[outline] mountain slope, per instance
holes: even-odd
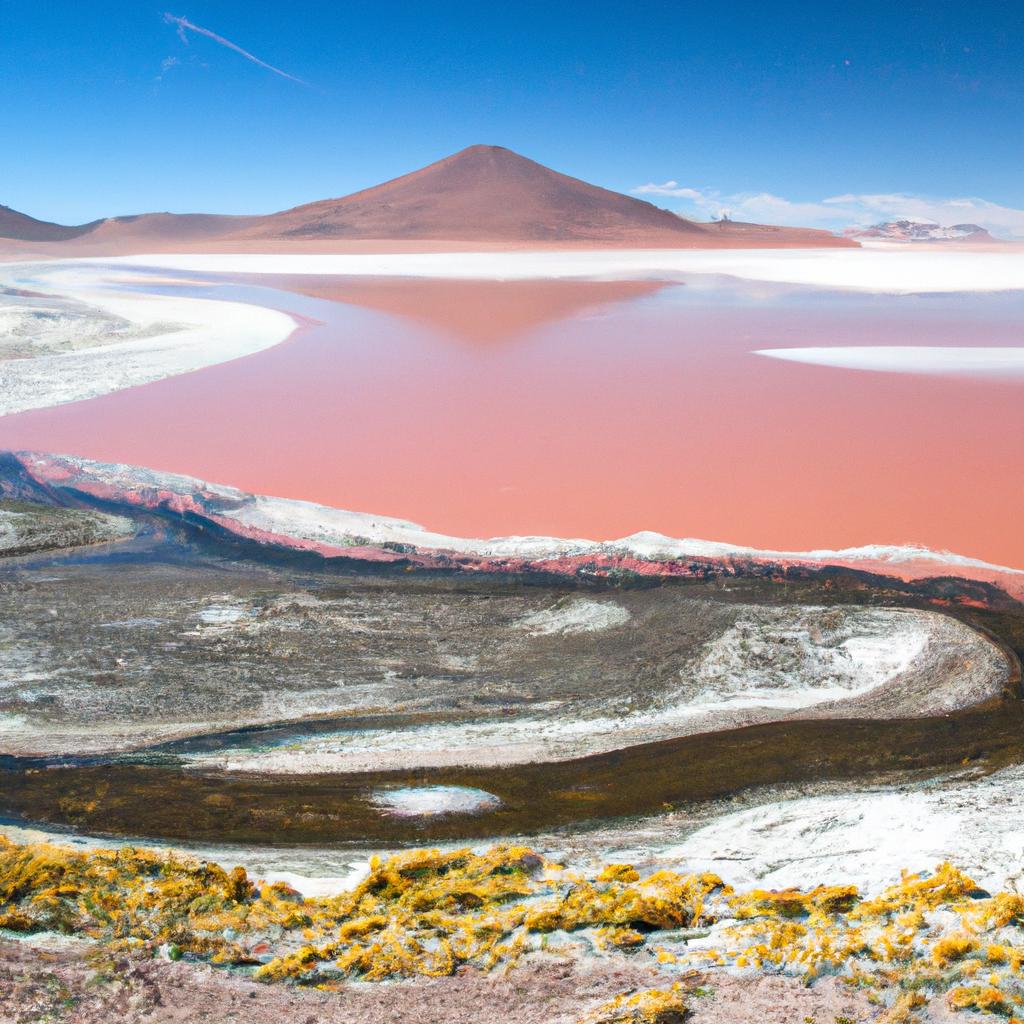
[[[703,226],[711,237],[708,246],[743,248],[794,248],[849,247],[851,239],[839,237],[826,230],[821,229],[764,224],[727,220],[719,220]]]
[[[157,238],[165,242],[196,242],[225,236],[245,229],[262,218],[251,216],[237,216],[206,214],[149,213],[139,215],[108,218],[94,223],[88,235],[88,240],[92,242],[108,241],[116,243]]]
[[[194,240],[218,237],[244,229],[262,218],[256,217],[197,214],[154,213],[104,218],[82,225],[68,226],[38,220],[5,206],[0,206],[0,238],[29,242],[57,242],[77,240],[118,242],[125,240],[160,237],[169,240]]]
[[[15,251],[93,255],[135,254],[150,252],[324,252],[367,251],[390,246],[395,251],[457,249],[467,246],[592,246],[650,248],[802,248],[858,245],[855,241],[819,231],[759,225],[698,224],[644,201],[564,175],[502,147],[477,144],[416,171],[345,197],[318,201],[266,216],[232,216],[156,213],[106,219],[76,227],[47,224],[0,206],[0,239]]]
[[[77,226],[66,226],[39,220],[0,204],[0,238],[7,238],[28,242],[52,242],[69,240],[89,232],[98,222]]]
[[[704,228],[651,204],[568,177],[502,147],[475,145],[419,170],[346,197],[315,202],[265,218],[247,237],[311,238],[444,239],[537,242],[568,240],[617,242],[659,238],[672,245],[682,238],[704,234]]]

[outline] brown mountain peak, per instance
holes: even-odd
[[[705,229],[649,203],[564,175],[502,146],[477,144],[402,176],[340,199],[322,200],[268,217],[249,237],[475,240],[518,242],[577,241],[679,244],[680,236],[702,234]]]
[[[377,245],[449,250],[471,246],[677,248],[854,246],[858,243],[823,231],[756,225],[697,224],[643,200],[604,188],[559,172],[507,148],[489,144],[474,144],[412,172],[344,197],[317,201],[267,216],[150,214],[112,218],[76,227],[45,223],[0,206],[0,238],[29,246],[58,244],[81,253],[180,251],[336,251]]]

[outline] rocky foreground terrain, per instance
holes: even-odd
[[[643,966],[546,960],[522,965],[510,974],[467,971],[447,978],[420,978],[383,985],[351,984],[340,993],[293,987],[271,987],[216,968],[149,958],[98,956],[88,943],[42,941],[0,941],[0,1019],[16,1024],[34,1024],[41,1020],[74,1024],[107,1024],[114,1019],[130,1024],[191,1024],[196,1021],[278,1024],[282,1019],[302,1024],[397,1024],[414,1019],[422,1024],[488,1024],[513,1021],[534,1024],[574,1024],[622,994],[641,992],[660,981],[656,970]],[[765,976],[752,981],[724,976],[713,981],[701,974],[686,979],[683,996],[691,1010],[681,1019],[696,1024],[789,1024],[810,1019],[826,1024],[845,1018],[856,1022],[876,1015],[864,994],[828,979],[810,989],[795,978]],[[666,1014],[662,1024],[675,1024]]]
[[[21,941],[0,941],[0,1006],[16,1021],[59,1019],[87,1022],[112,1014],[129,1021],[207,1019],[267,1021],[272,1014],[317,1021],[483,1021],[498,1019],[573,1024],[678,1024],[684,1021],[874,1021],[895,1024],[1012,1012],[1024,1003],[1021,981],[1023,899],[1013,891],[990,894],[947,863],[911,876],[871,897],[843,883],[806,889],[735,891],[714,874],[685,875],[665,869],[643,875],[629,864],[611,863],[592,876],[574,872],[526,847],[411,852],[372,862],[368,877],[351,891],[314,899],[187,856],[133,850],[80,852],[49,845],[17,846],[0,841],[0,927]]]
[[[121,557],[115,560],[20,570],[0,593],[0,714],[21,722],[4,743],[11,754],[75,754],[136,749],[157,742],[320,716],[315,735],[285,729],[236,739],[225,749],[192,750],[194,763],[265,771],[312,772],[561,759],[697,732],[805,715],[862,717],[943,713],[999,695],[1009,675],[1008,661],[996,645],[953,618],[924,610],[802,605],[763,607],[710,591],[643,589],[588,595],[569,590],[337,576],[325,577],[206,560],[180,565]],[[112,522],[83,511],[63,518],[92,528]]]
[[[340,557],[221,525],[246,521],[252,497],[118,480],[119,490],[91,493],[72,472],[40,481],[8,459],[0,523],[7,550],[0,560],[0,806],[12,819],[44,825],[59,842],[0,837],[0,1020],[173,1022],[186,1020],[515,1021],[561,1024],[982,1021],[1024,1009],[1024,907],[1011,871],[1021,790],[1020,654],[1024,641],[1020,604],[994,586],[951,579],[913,582],[855,571],[690,559],[681,578],[488,571],[413,561],[400,542],[349,538]],[[368,858],[343,884],[281,871],[275,882],[214,855],[96,841],[98,833],[238,844],[236,852],[302,843],[309,864]],[[752,788],[788,782],[787,801]],[[370,857],[364,843],[407,850]],[[540,838],[495,846],[492,835]],[[879,872],[848,874],[874,856]]]
[[[71,509],[0,499],[0,558],[107,543],[125,539],[134,533],[134,527],[129,519],[92,510]]]

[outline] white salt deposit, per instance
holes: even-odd
[[[0,716],[0,734],[14,735],[15,736],[24,733],[30,729],[30,725],[29,720],[25,716],[17,714],[5,714]],[[4,680],[0,680],[0,686],[10,685]]]
[[[330,896],[352,890],[366,878],[370,870],[369,861],[357,861],[348,864],[348,871],[341,875],[315,876],[288,870],[268,870],[260,880],[270,885],[282,883],[299,892],[307,898],[314,898]]]
[[[738,886],[755,885],[772,888],[850,882],[870,893],[899,880],[901,870],[929,870],[947,859],[991,891],[1024,884],[1024,766],[1015,766],[989,776],[938,782],[898,791],[863,791],[836,796],[803,798],[769,804],[725,816],[693,834],[681,844],[659,852],[659,858],[673,860],[687,870],[715,870]]]
[[[776,359],[837,368],[908,374],[1009,377],[1015,379],[1024,378],[1024,347],[910,346],[866,346],[808,347],[758,350],[756,354]]]
[[[754,610],[707,642],[695,663],[680,672],[679,683],[660,692],[644,694],[640,708],[595,693],[583,704],[550,707],[544,715],[536,706],[521,716],[396,728],[344,730],[305,737],[282,746],[184,754],[184,762],[198,769],[294,774],[469,765],[494,765],[564,759],[702,731],[775,719],[831,702],[846,702],[907,680],[907,671],[920,673],[929,665],[938,665],[953,645],[971,663],[992,668],[980,684],[997,691],[1006,675],[1003,656],[964,625],[933,612],[851,607],[835,609],[781,607]],[[930,686],[928,700],[946,699],[953,708],[965,697],[969,681],[956,674]],[[829,714],[868,714],[864,706],[839,703]],[[988,695],[969,691],[972,701]]]
[[[818,619],[802,616],[796,619],[757,621],[739,620],[706,647],[695,675],[703,686],[694,703],[695,710],[720,710],[739,707],[801,708],[871,692],[903,673],[924,653],[933,625],[931,617],[891,610],[864,610],[837,622],[837,629],[856,631],[845,639],[820,637]]]
[[[198,614],[198,618],[203,624],[215,626],[230,625],[249,617],[250,613],[247,609],[241,607],[226,605],[211,605],[201,610]]]
[[[763,549],[693,538],[674,538],[645,530],[617,540],[597,541],[580,538],[528,537],[515,536],[486,539],[461,538],[434,532],[413,522],[390,517],[338,509],[303,501],[254,495],[236,508],[226,508],[219,515],[244,527],[321,544],[343,547],[359,543],[400,543],[422,549],[449,551],[499,558],[542,558],[583,555],[622,555],[651,560],[703,558],[757,558],[814,563],[885,563],[891,566],[933,564],[1024,575],[1024,570],[1007,568],[962,555],[910,545],[870,545],[838,549],[816,549],[804,552]],[[141,473],[163,485],[214,490],[237,498],[244,495],[236,489],[124,466],[111,466],[74,460],[89,472],[92,466],[102,478],[137,479]]]
[[[625,624],[630,618],[629,611],[617,603],[610,601],[600,601],[584,598],[576,598],[556,603],[552,608],[538,611],[525,616],[516,623],[516,627],[522,629],[533,636],[568,635],[597,632]]]
[[[22,527],[29,518],[23,514],[8,510],[0,509],[0,552],[13,547],[19,542],[22,535]]]
[[[330,274],[521,280],[547,278],[655,279],[678,280],[690,275],[718,274],[756,281],[892,293],[924,293],[1024,289],[1024,247],[1017,251],[916,250],[896,247],[870,249],[746,250],[619,250],[459,253],[293,255],[247,254],[163,254],[135,256],[103,261],[194,272],[315,275]]]
[[[9,310],[0,320],[0,415],[83,400],[248,355],[280,343],[290,335],[296,326],[288,315],[253,305],[208,299],[120,293],[106,286],[105,272],[98,267],[65,263],[0,265],[0,286],[47,294],[40,302],[44,310],[58,297],[78,305],[72,324],[66,316],[28,316],[25,299],[0,296],[0,310]],[[23,358],[4,358],[4,349],[13,346]]]
[[[386,813],[399,817],[425,817],[452,814],[471,814],[496,809],[501,803],[500,799],[491,793],[471,787],[451,786],[426,786],[379,790],[372,796],[372,802]]]

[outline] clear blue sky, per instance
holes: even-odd
[[[266,212],[372,185],[479,141],[506,145],[565,172],[623,191],[652,181],[722,193],[768,192],[801,203],[846,193],[904,192],[936,197],[975,196],[1011,207],[1024,207],[1024,10],[1020,3],[778,2],[734,3],[469,2],[240,2],[236,0],[131,0],[0,0],[0,202],[40,217],[68,222],[146,210]],[[166,11],[222,36],[267,63],[311,84],[301,85],[190,29],[183,44]]]

